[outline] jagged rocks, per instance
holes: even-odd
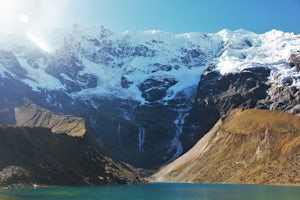
[[[297,52],[292,53],[289,59],[291,67],[295,67],[299,72],[300,70],[300,51],[295,51]]]
[[[203,106],[208,107],[208,106],[217,107],[221,115],[225,114],[230,110],[238,107],[242,105],[248,107],[254,107],[258,100],[263,99],[267,97],[267,90],[270,86],[266,84],[268,78],[270,73],[270,70],[266,68],[252,68],[250,69],[246,69],[239,73],[232,73],[226,74],[222,76],[215,71],[204,74],[201,78],[198,89],[197,102],[199,106]]]
[[[128,79],[124,76],[122,76],[121,79],[121,86],[124,88],[129,88],[132,83],[133,85],[133,81],[128,81]]]
[[[267,105],[269,109],[276,110],[280,110],[287,111],[294,114],[299,114],[300,112],[299,108],[300,102],[300,93],[299,88],[298,88],[294,86],[284,85],[282,86],[274,85],[269,89],[269,94],[267,98],[263,103]]]
[[[291,86],[293,80],[289,78],[284,79],[284,84],[278,84],[267,81],[270,75],[270,69],[262,67],[246,69],[238,73],[229,73],[222,76],[216,71],[213,70],[214,66],[210,66],[203,74],[199,83],[197,96],[197,100],[188,117],[184,129],[185,130],[181,137],[186,149],[190,148],[193,140],[201,137],[215,124],[218,119],[226,114],[233,109],[238,108],[255,108],[277,110],[287,111],[294,114],[300,114],[300,93],[299,88],[295,86]]]
[[[132,50],[132,56],[136,56],[149,57],[154,57],[156,53],[155,52],[154,50],[148,48],[147,46],[143,45],[138,45],[140,46],[135,46]]]
[[[284,77],[281,81],[281,84],[285,86],[289,86],[293,84],[293,78],[289,76],[286,76],[288,77]]]
[[[31,175],[29,171],[22,167],[11,165],[13,166],[8,166],[3,169],[0,172],[0,187],[4,187],[8,186],[13,187],[24,187],[33,186],[32,180],[31,179]]]
[[[152,73],[159,71],[171,71],[173,67],[172,66],[172,65],[161,64],[159,63],[155,63],[154,65],[153,63],[154,70],[152,70]]]
[[[161,79],[149,78],[139,85],[139,89],[140,89],[142,93],[142,97],[147,101],[152,102],[159,100],[166,96],[167,89],[176,84],[177,82],[175,79],[171,78],[165,78]]]
[[[223,116],[233,109],[241,107],[242,108],[269,107],[263,104],[260,104],[260,100],[264,100],[268,96],[267,91],[270,86],[266,83],[270,73],[269,69],[261,67],[257,68],[246,69],[239,73],[231,73],[223,75],[209,68],[202,74],[198,87],[197,100],[189,115],[186,120],[187,122],[184,127],[184,133],[181,137],[185,145],[185,149],[187,149],[208,131],[209,131],[221,116]]]

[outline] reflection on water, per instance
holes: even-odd
[[[300,200],[300,187],[269,186],[251,185],[236,185],[214,184],[168,184],[158,183],[160,184],[144,185],[126,185],[110,186],[88,187],[56,187],[48,188],[26,189],[4,189],[0,190],[0,200],[61,200],[65,199],[80,200],[105,199],[114,200],[120,199],[159,200],[166,200],[170,199],[174,200],[179,199],[190,200],[219,200],[217,199],[227,200]]]

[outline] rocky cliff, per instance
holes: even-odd
[[[139,176],[132,167],[112,159],[103,148],[102,142],[94,134],[90,132],[83,119],[69,115],[67,116],[55,113],[41,107],[25,99],[24,104],[15,108],[15,118],[18,126],[0,126],[0,186],[14,186],[18,187],[22,186],[45,185],[84,185],[107,184],[117,184],[136,183],[140,182]]]
[[[154,181],[171,182],[190,182],[223,183],[241,183],[264,184],[277,184],[300,185],[300,118],[291,114],[278,111],[248,109],[246,110],[235,110],[218,121],[214,127],[190,150],[178,159],[159,170],[153,177]]]

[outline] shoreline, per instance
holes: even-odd
[[[277,187],[275,186],[282,187],[300,187],[300,184],[265,184],[245,183],[227,183],[207,182],[198,183],[192,182],[146,182],[148,183],[144,182],[143,183],[131,184],[113,184],[93,185],[43,185],[35,184],[31,185],[25,184],[13,184],[6,186],[0,186],[0,190],[13,189],[33,189],[46,188],[65,187],[96,187],[107,186],[132,185],[142,185],[161,184],[189,184],[194,185],[192,184],[198,185],[196,184],[209,185],[231,185],[256,186],[268,186]]]

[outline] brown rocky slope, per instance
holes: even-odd
[[[100,140],[95,137],[89,130],[82,118],[54,113],[46,109],[42,108],[26,99],[23,105],[15,108],[15,117],[17,126],[10,126],[0,125],[0,187],[13,186],[33,186],[34,184],[43,185],[84,185],[107,184],[117,184],[136,183],[140,181],[136,172],[132,167],[123,163],[111,159],[105,151]]]
[[[85,123],[83,118],[75,117],[76,116],[57,114],[49,110],[43,108],[35,104],[29,100],[25,98],[23,104],[19,106],[14,109],[15,113],[15,117],[16,125],[18,126],[41,127],[50,128],[53,133],[63,133],[67,134],[71,136],[77,136],[82,137],[86,132]]]
[[[215,126],[188,152],[176,160],[161,169],[151,177],[154,181],[163,182],[206,182],[229,183],[272,184],[279,184],[300,185],[300,118],[291,114],[278,111],[262,110],[253,109],[243,110],[238,109],[233,111],[225,117],[219,120]]]

